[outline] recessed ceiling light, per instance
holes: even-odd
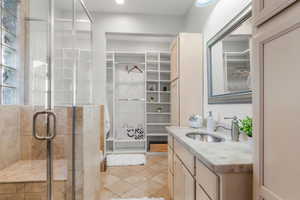
[[[216,0],[196,0],[195,5],[197,7],[204,7],[209,5],[215,1]]]
[[[123,5],[125,2],[125,0],[115,0],[118,5]]]

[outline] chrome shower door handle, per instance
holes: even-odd
[[[56,114],[54,112],[48,111],[43,111],[39,112],[36,112],[33,117],[33,131],[32,133],[34,138],[38,140],[53,140],[56,136]],[[38,135],[38,134],[36,130],[36,122],[39,115],[45,115],[53,118],[53,130],[48,133],[48,129],[47,132],[47,136],[42,136]],[[50,133],[51,132],[53,133]]]

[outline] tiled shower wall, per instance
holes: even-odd
[[[30,106],[20,106],[20,123],[21,145],[21,160],[46,160],[46,145],[45,141],[39,141],[35,139],[32,135],[32,124],[33,114],[38,111],[43,110],[42,108]],[[53,159],[66,159],[68,152],[68,147],[70,147],[71,136],[72,132],[72,107],[55,107],[54,110],[57,116],[57,135],[53,141]],[[46,129],[46,121],[44,117],[40,116],[37,121],[37,132],[42,135]]]
[[[73,107],[56,107],[55,112],[57,115],[57,135],[54,141],[54,159],[66,159],[68,165],[67,180],[54,181],[54,198],[58,200],[67,200],[71,199],[72,171],[75,170],[75,176],[76,199],[81,200],[85,199],[98,200],[100,187],[100,153],[99,149],[100,145],[100,122],[100,106],[84,106],[76,108],[75,157],[75,166],[71,166],[71,160]],[[35,140],[32,136],[32,120],[34,112],[44,109],[42,107],[24,106],[0,106],[0,143],[0,161],[1,167],[4,168],[21,159],[26,160],[44,160],[46,157],[45,146],[44,142]],[[45,192],[46,186],[44,181],[37,182],[27,181],[27,182],[5,183],[7,182],[0,183],[0,199],[15,199],[22,200],[33,199],[42,200],[46,197]],[[37,130],[41,135],[45,129],[45,120],[41,117],[37,124]]]
[[[21,144],[20,129],[20,110],[18,106],[0,106],[0,162],[0,170],[12,164],[17,161],[21,158],[21,147],[20,142]]]
[[[76,199],[81,200],[87,199],[92,200],[99,200],[100,180],[100,133],[100,106],[95,106],[91,105],[91,106],[76,107],[76,120],[75,143],[76,146],[75,151],[75,167],[76,191]],[[68,168],[68,177],[70,173],[72,173],[71,168]]]
[[[32,121],[34,112],[44,109],[31,106],[0,106],[0,170],[7,167],[15,162],[19,160],[46,160],[46,145],[44,141],[39,141],[33,138],[32,133]],[[57,135],[53,142],[54,148],[54,159],[66,159],[70,145],[72,130],[72,107],[56,107],[54,112],[58,115],[57,124]],[[45,118],[39,117],[37,124],[37,130],[39,134],[45,133]]]

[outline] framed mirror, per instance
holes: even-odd
[[[229,23],[207,43],[208,81],[208,104],[229,104],[248,103],[252,103],[251,74],[251,61],[250,57],[251,49],[252,27],[251,18],[252,15],[251,10],[251,5],[250,5],[245,9]]]

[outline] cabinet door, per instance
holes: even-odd
[[[181,33],[180,36],[180,81],[179,93],[180,97],[180,126],[189,126],[188,120],[192,114],[196,114],[203,115],[203,61],[202,57],[203,53],[203,42],[201,34],[193,33]]]
[[[171,83],[171,122],[172,126],[180,126],[179,121],[180,121],[179,104],[179,90],[178,86],[179,80],[176,80]]]
[[[210,200],[210,199],[201,187],[197,184],[196,185],[196,200]]]
[[[258,32],[260,33],[255,37],[254,44],[255,49],[254,54],[255,89],[254,98],[254,134],[256,142],[256,159],[254,163],[255,188],[256,194],[255,199],[274,200],[295,200],[300,198],[299,182],[300,172],[300,150],[299,145],[300,137],[298,124],[299,124],[300,109],[299,105],[300,99],[299,87],[300,83],[300,65],[300,58],[299,54],[300,50],[300,19],[299,15],[300,11],[300,3],[298,3],[290,9],[270,21],[268,27],[262,27]]]
[[[168,182],[169,192],[170,200],[174,200],[174,189],[173,191],[174,185],[174,178],[173,174],[169,171],[168,172]]]
[[[179,40],[177,37],[176,40],[174,40],[171,46],[171,75],[171,81],[173,81],[179,78],[178,61],[178,52],[179,44]]]
[[[178,156],[174,156],[174,200],[195,200],[195,181],[193,177],[188,171],[177,157]]]
[[[168,150],[168,168],[171,173],[175,172],[174,171],[174,167],[173,166],[174,160],[173,151],[170,147],[169,145]]]
[[[271,18],[272,17],[280,12],[284,9],[286,8],[297,1],[298,0],[255,0],[254,3],[254,21],[255,25],[259,26],[260,25]]]

